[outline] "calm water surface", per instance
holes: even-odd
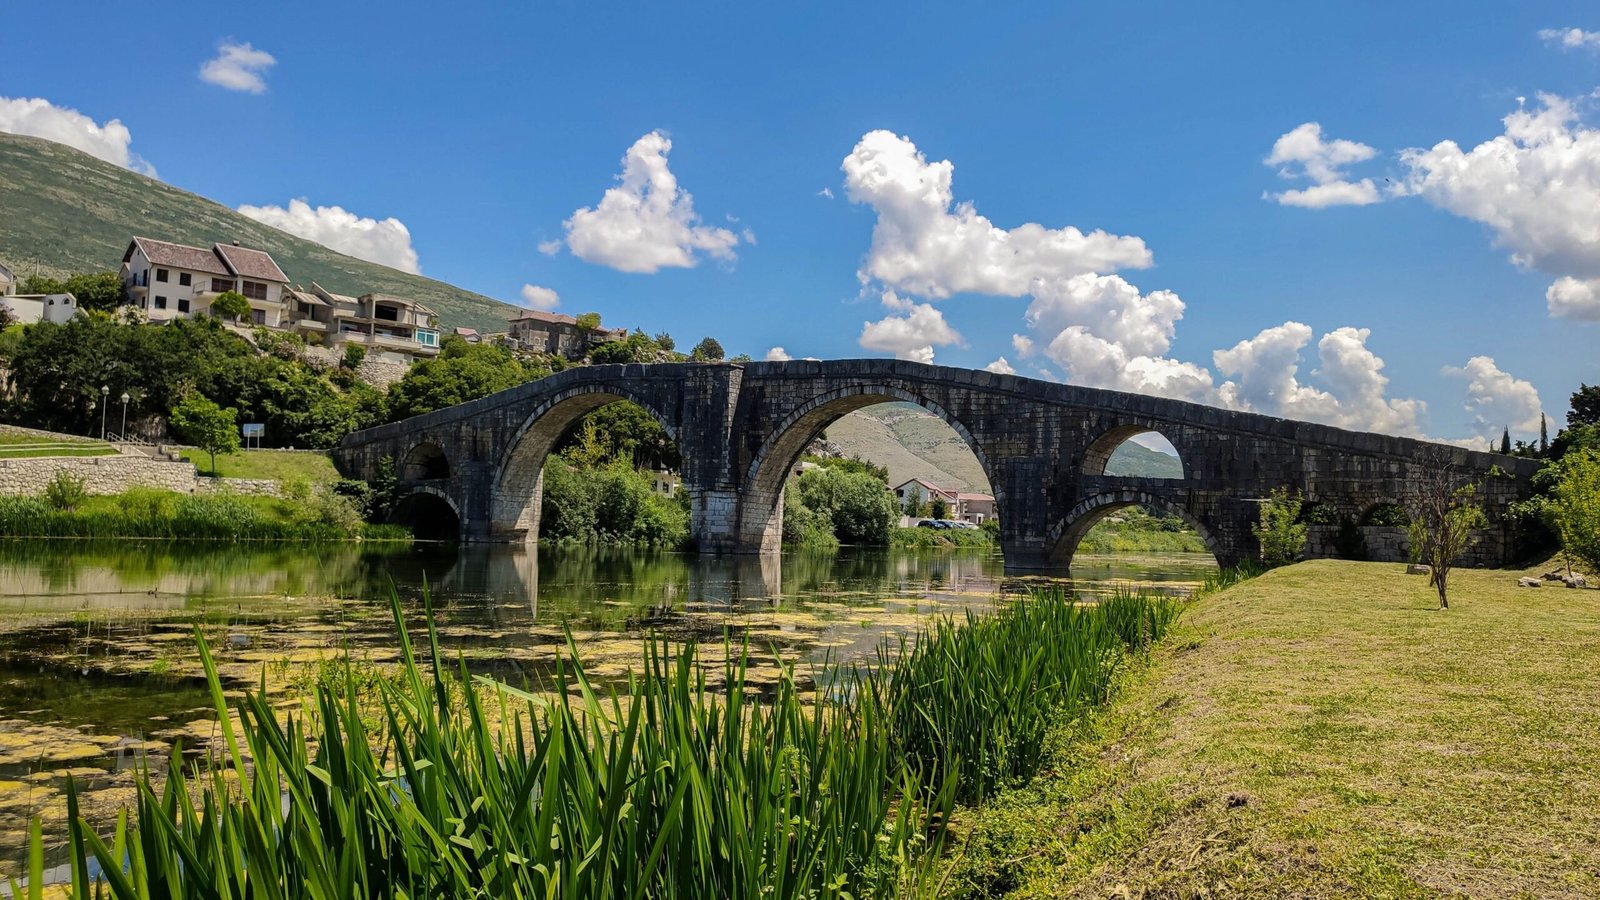
[[[493,546],[429,547],[180,544],[159,542],[0,541],[0,878],[18,871],[28,817],[40,815],[57,843],[64,829],[63,785],[68,775],[77,778],[92,818],[102,819],[133,798],[131,769],[146,760],[159,771],[175,741],[203,747],[215,734],[192,634],[200,626],[232,687],[267,686],[286,700],[307,693],[325,662],[346,653],[363,665],[393,662],[396,643],[388,599],[392,582],[412,630],[422,627],[425,584],[444,646],[476,671],[519,683],[540,684],[571,631],[593,676],[621,677],[650,632],[703,642],[714,658],[727,638],[748,645],[757,668],[777,661],[818,662],[866,655],[885,637],[913,629],[935,614],[988,610],[1045,579],[1007,577],[998,554],[974,551],[917,553],[845,548],[837,553],[717,558],[635,550]],[[1074,564],[1072,588],[1091,595],[1117,584],[1148,584],[1183,593],[1216,567],[1208,555],[1082,556]]]

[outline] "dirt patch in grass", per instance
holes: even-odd
[[[950,885],[968,896],[1374,896],[1590,897],[1600,894],[1600,611],[1600,590],[1517,589],[1517,572],[1460,570],[1453,577],[1452,610],[1439,612],[1424,578],[1404,575],[1400,565],[1315,561],[1279,570],[1197,603],[1149,666],[1131,676],[1118,702],[1094,720],[1063,728],[1050,776],[999,798],[964,824],[971,841],[953,866]]]

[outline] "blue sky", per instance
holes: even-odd
[[[1335,8],[1232,4],[1225,15],[1190,4],[1009,5],[981,4],[643,5],[283,4],[160,4],[131,13],[125,5],[8,3],[9,48],[0,99],[40,98],[102,125],[118,119],[127,135],[94,136],[146,161],[165,181],[236,207],[341,207],[350,219],[302,211],[325,236],[355,229],[372,254],[405,263],[393,229],[353,219],[400,220],[422,273],[517,303],[526,284],[557,293],[561,312],[601,311],[607,324],[671,331],[683,346],[712,333],[733,353],[834,357],[897,354],[975,368],[1004,362],[1018,373],[1140,390],[1365,428],[1461,438],[1510,426],[1523,435],[1541,407],[1559,420],[1578,381],[1600,381],[1600,155],[1594,94],[1600,82],[1600,12],[1591,4],[1343,4]],[[1519,107],[1529,117],[1513,184],[1486,158],[1464,170],[1448,153],[1406,161],[1399,153],[1453,139],[1464,153],[1505,133]],[[640,177],[669,172],[681,193],[601,204],[635,146]],[[950,197],[975,209],[894,206],[947,160]],[[1127,237],[1120,250],[1075,249],[1059,228]],[[1320,182],[1327,206],[1288,206],[1269,196]],[[666,230],[645,242],[627,240],[630,214]],[[246,45],[212,79],[199,76],[224,45]],[[1272,166],[1275,141],[1310,122],[1321,130],[1290,145]],[[12,109],[10,131],[59,126]],[[1507,191],[1537,198],[1506,209]]]

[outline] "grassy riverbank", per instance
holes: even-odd
[[[908,647],[887,645],[875,667],[834,672],[844,681],[817,691],[787,667],[777,678],[750,679],[738,653],[704,663],[695,648],[652,644],[620,693],[602,697],[576,664],[538,697],[455,673],[434,642],[430,661],[417,664],[401,629],[403,665],[396,675],[361,681],[349,674],[317,679],[316,714],[288,723],[267,698],[246,696],[231,720],[213,661],[204,657],[233,774],[200,774],[187,783],[140,787],[134,833],[106,842],[81,827],[73,834],[75,895],[88,896],[89,858],[98,859],[114,896],[233,896],[273,884],[287,895],[420,896],[886,897],[925,892],[953,805],[1033,775],[1051,721],[1104,703],[1119,673],[1159,640],[1178,610],[1170,598],[1121,594],[1091,606],[1076,605],[1056,591],[985,618],[937,624]],[[368,716],[373,701],[386,713]]]
[[[1003,796],[957,826],[970,843],[949,874],[952,892],[961,896],[1434,896],[1438,895],[1584,897],[1600,894],[1600,697],[1593,678],[1600,658],[1600,591],[1517,589],[1514,572],[1462,570],[1452,573],[1452,609],[1440,612],[1426,580],[1391,564],[1314,561],[1275,571],[1196,602],[1147,668],[1128,679],[1117,703],[1071,729],[1058,729],[1045,769],[1053,774]]]
[[[1137,507],[1114,512],[1095,525],[1084,537],[1077,548],[1077,552],[1095,554],[1119,553],[1188,552],[1208,552],[1203,539],[1179,518],[1154,516]]]
[[[189,494],[142,488],[115,495],[86,497],[71,510],[57,508],[39,497],[0,497],[0,537],[103,538],[142,538],[231,541],[260,540],[316,541],[362,539],[398,540],[411,536],[403,527],[366,524],[345,499],[321,492],[298,502],[279,498],[226,494]]]
[[[889,546],[898,549],[930,550],[960,548],[984,548],[997,546],[998,541],[994,532],[983,529],[939,529],[910,527],[893,529],[889,536]]]
[[[317,451],[262,450],[243,450],[238,452],[217,455],[215,475],[220,477],[285,481],[299,480],[310,484],[331,483],[340,478],[328,453]],[[181,453],[182,458],[195,464],[202,474],[212,475],[210,455],[201,450],[186,450]]]

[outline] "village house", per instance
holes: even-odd
[[[532,310],[524,310],[509,319],[508,343],[512,349],[560,355],[569,359],[582,359],[593,345],[627,338],[627,329],[601,329],[590,332],[579,327],[575,318],[571,316]]]
[[[313,282],[309,289],[293,288],[286,291],[286,328],[313,343],[341,353],[349,344],[364,347],[369,358],[387,362],[408,363],[437,356],[440,338],[437,316],[432,310],[419,302],[386,294],[370,293],[355,297],[334,293]]]
[[[251,307],[250,323],[274,329],[283,327],[288,278],[269,253],[234,244],[214,244],[208,249],[134,236],[123,257],[121,272],[129,304],[144,311],[151,322],[158,323],[208,313],[212,302],[224,292],[232,291],[245,296]]]
[[[12,270],[3,264],[0,264],[0,296],[9,296],[14,294],[16,290],[16,280]]]
[[[72,293],[40,294],[27,295],[12,293],[0,294],[0,306],[7,310],[13,322],[28,325],[44,322],[63,324],[80,313],[78,301]]]
[[[989,494],[977,492],[966,492],[942,488],[921,477],[911,479],[892,489],[903,510],[913,503],[917,505],[932,504],[935,499],[943,500],[948,510],[945,518],[977,524],[995,518],[995,498]]]

